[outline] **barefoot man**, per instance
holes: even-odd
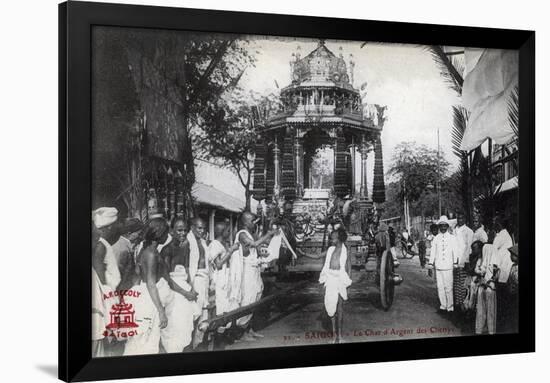
[[[342,337],[343,315],[343,301],[347,299],[347,288],[351,285],[352,281],[350,277],[351,273],[351,263],[347,253],[347,249],[345,245],[347,238],[347,232],[341,227],[332,232],[330,237],[332,246],[327,250],[327,254],[325,259],[325,263],[320,275],[319,282],[324,285],[324,301],[326,312],[331,319],[333,335],[336,335],[335,343],[340,343]]]
[[[256,216],[250,212],[244,212],[240,218],[240,222],[241,230],[237,233],[235,243],[239,243],[239,251],[242,255],[243,259],[242,284],[242,298],[240,303],[241,307],[254,303],[261,299],[263,288],[263,282],[261,276],[260,265],[258,261],[257,247],[265,243],[266,245],[275,233],[273,229],[257,240],[253,239],[256,231]],[[264,336],[252,330],[250,323],[253,314],[237,319],[237,325],[245,329],[245,334],[242,339],[246,341],[251,341]]]

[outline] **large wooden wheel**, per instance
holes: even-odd
[[[387,250],[383,252],[381,257],[380,270],[380,292],[381,304],[383,308],[387,311],[391,306],[393,302],[395,285],[394,283],[393,274],[394,269],[393,258],[390,251]]]

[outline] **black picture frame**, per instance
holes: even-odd
[[[531,31],[311,17],[160,7],[79,2],[71,1],[59,5],[59,353],[59,378],[66,381],[80,381],[282,368],[498,354],[533,352],[535,348],[535,229],[535,99],[535,32]],[[91,181],[91,28],[96,25],[235,33],[402,43],[518,49],[521,129],[519,150],[520,166],[519,190],[521,251],[522,255],[520,302],[519,334],[456,337],[314,346],[298,346],[256,350],[222,351],[91,359],[91,310],[90,306],[91,284],[90,234]]]

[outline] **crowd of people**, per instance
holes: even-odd
[[[136,218],[120,219],[116,208],[103,207],[92,212],[92,350],[93,357],[180,352],[205,348],[205,331],[209,329],[209,319],[254,303],[261,299],[264,287],[261,272],[278,258],[281,247],[289,246],[283,231],[273,224],[267,230],[258,230],[259,217],[250,212],[241,213],[238,232],[232,234],[229,222],[216,222],[213,236],[208,235],[206,222],[199,217],[188,220],[177,216],[171,222],[160,216],[152,217],[145,223]],[[444,315],[457,312],[474,314],[476,334],[512,331],[517,327],[518,249],[508,231],[506,220],[497,215],[489,230],[476,218],[473,230],[466,225],[464,215],[458,214],[455,228],[444,215],[431,227],[417,252],[424,254],[429,268],[434,271],[440,305],[438,312]],[[336,343],[342,339],[343,301],[347,300],[347,289],[351,284],[351,264],[346,245],[347,233],[342,225],[330,233],[331,245],[327,251],[319,281],[323,287],[325,310],[331,320]],[[252,311],[213,330],[227,342],[255,340],[264,336],[253,330]],[[390,250],[397,268],[396,232],[382,222],[373,236],[378,260],[383,251]]]
[[[278,253],[281,233],[275,228],[267,229],[265,235],[257,237],[257,218],[252,212],[241,213],[239,230],[233,239],[229,222],[217,222],[214,227],[214,239],[208,240],[206,222],[198,217],[189,220],[175,218],[170,223],[163,217],[151,217],[145,224],[136,218],[120,219],[116,208],[105,207],[92,211],[92,353],[94,357],[180,352],[205,348],[205,331],[210,318],[256,302],[261,298],[263,289],[261,272],[275,257],[269,254]],[[230,337],[230,341],[252,341],[263,336],[252,329],[252,313],[215,329],[217,335]]]
[[[518,246],[514,244],[508,228],[508,221],[498,214],[487,228],[477,216],[473,221],[473,229],[467,226],[464,214],[458,213],[456,219],[456,224],[443,215],[436,223],[431,224],[428,231],[422,235],[417,234],[418,240],[414,240],[412,235],[404,228],[398,231],[382,222],[372,237],[372,242],[375,244],[378,264],[375,282],[379,283],[380,260],[382,252],[389,249],[394,258],[394,266],[398,268],[397,248],[400,247],[404,258],[418,255],[421,267],[428,265],[430,275],[435,278],[440,305],[438,313],[467,321],[473,317],[473,327],[476,334],[517,331],[518,301],[518,265],[519,259]]]
[[[488,230],[478,218],[474,219],[474,229],[467,227],[464,214],[458,214],[456,226],[452,230],[447,216],[442,216],[437,223],[431,225],[426,244],[428,256],[428,265],[435,271],[435,275],[440,305],[438,312],[445,315],[458,312],[465,318],[475,317],[475,334],[517,331],[518,303],[518,263],[519,259],[518,246],[514,244],[508,229],[508,222],[501,216],[495,217]]]

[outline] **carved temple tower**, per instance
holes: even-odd
[[[358,197],[363,205],[372,204],[367,186],[368,170],[368,161],[374,161],[374,155],[370,156],[376,145],[380,145],[380,137],[384,121],[383,114],[384,108],[377,107],[378,112],[365,113],[360,92],[353,85],[353,75],[354,63],[352,57],[346,63],[341,52],[337,57],[321,39],[317,48],[303,58],[297,52],[290,63],[291,84],[281,90],[279,110],[261,121],[260,135],[256,149],[253,189],[254,199],[283,200],[290,201],[295,204],[314,199],[328,199],[330,194],[342,198]],[[325,192],[312,189],[310,173],[311,161],[318,149],[324,147],[332,147],[334,155],[333,187]],[[380,157],[377,162],[381,162],[381,150],[377,150]],[[354,168],[360,163],[360,171]]]

